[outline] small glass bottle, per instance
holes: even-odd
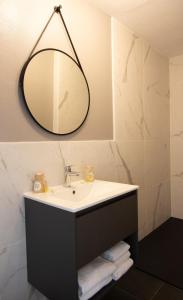
[[[93,182],[95,178],[94,174],[93,167],[89,165],[87,165],[86,167],[85,165],[84,176],[84,180],[87,182]]]

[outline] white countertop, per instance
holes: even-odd
[[[41,203],[72,212],[77,212],[82,210],[93,206],[111,199],[118,196],[126,194],[139,188],[137,185],[132,185],[112,182],[96,180],[94,182],[90,183],[81,180],[81,181],[72,182],[71,187],[57,186],[49,188],[49,192],[45,193],[40,193],[28,192],[24,193],[24,197]]]

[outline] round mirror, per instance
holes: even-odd
[[[21,78],[23,95],[28,109],[37,123],[46,130],[55,134],[69,134],[81,127],[87,116],[89,110],[90,100],[90,96],[88,84],[85,76],[83,72],[76,61],[66,53],[56,49],[43,49],[32,56],[28,61],[23,69]]]

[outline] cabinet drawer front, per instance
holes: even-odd
[[[117,242],[125,238],[131,234],[137,231],[138,224],[137,215],[137,198],[135,193],[112,203],[97,209],[82,216],[76,218],[76,229],[77,251],[77,264],[79,268],[93,259],[112,246]]]

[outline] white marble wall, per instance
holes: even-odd
[[[26,253],[25,230],[24,204],[22,195],[25,191],[29,191],[32,187],[32,178],[35,172],[39,171],[43,171],[46,175],[49,185],[55,185],[63,183],[64,179],[64,164],[71,164],[75,166],[75,169],[82,171],[83,165],[91,163],[94,167],[96,178],[104,180],[123,182],[125,178],[131,176],[124,160],[121,156],[115,142],[111,141],[87,141],[85,142],[53,142],[7,143],[0,143],[0,300],[46,300],[41,294],[30,286],[27,282],[26,271]]]
[[[142,238],[166,220],[171,215],[170,208],[170,144],[169,132],[170,128],[169,107],[169,64],[168,60],[160,55],[155,51],[143,40],[130,31],[115,19],[112,19],[112,36],[113,80],[114,106],[114,126],[115,130],[114,139],[115,139],[126,170],[126,175],[124,174],[123,181],[140,185],[139,202],[139,237]]]
[[[172,212],[172,216],[183,219],[183,161],[182,157],[183,151],[183,100],[182,102],[183,94],[183,54],[182,56],[178,56],[170,59],[170,88],[171,118],[171,198]]]

